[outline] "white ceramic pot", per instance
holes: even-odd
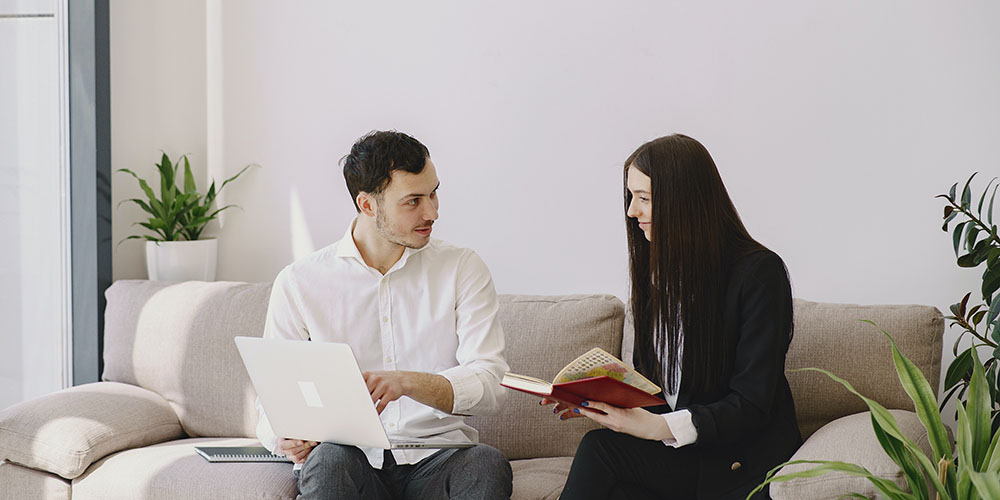
[[[149,279],[156,281],[214,281],[216,273],[217,253],[217,239],[201,239],[203,240],[187,241],[146,242],[146,260]]]

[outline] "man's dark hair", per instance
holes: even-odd
[[[358,139],[352,147],[351,152],[342,159],[344,177],[357,211],[360,212],[360,207],[356,204],[359,192],[367,192],[379,199],[384,189],[388,186],[393,171],[400,170],[416,174],[421,173],[429,156],[428,149],[416,139],[404,133],[391,130],[389,131],[373,131]]]

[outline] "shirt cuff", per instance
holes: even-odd
[[[697,430],[692,421],[692,416],[689,410],[684,409],[663,414],[662,415],[673,435],[673,438],[661,440],[665,445],[677,448],[695,443],[698,436]]]
[[[484,393],[484,389],[480,380],[475,371],[469,368],[461,366],[457,366],[438,373],[447,379],[451,384],[453,391],[453,403],[452,414],[461,414],[466,412],[475,406],[482,398]]]

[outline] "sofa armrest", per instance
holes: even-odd
[[[883,450],[874,433],[870,412],[863,412],[839,418],[825,425],[808,438],[790,460],[827,460],[840,461],[860,465],[876,476],[892,481],[905,489],[907,485],[904,473]],[[800,500],[838,498],[849,493],[857,493],[873,499],[881,494],[867,479],[840,472],[830,472],[820,476],[794,479],[789,481],[772,483],[770,487],[770,496],[775,500]],[[924,453],[931,457],[931,449],[926,430],[914,412],[903,410],[889,410],[896,420],[902,432],[919,446]],[[813,468],[816,464],[794,464],[783,468],[778,476]]]
[[[14,405],[0,412],[0,459],[55,474],[67,479],[72,479],[80,475],[94,462],[112,453],[183,437],[183,433],[178,418],[165,399],[156,393],[133,385],[110,382],[98,382],[70,388]]]

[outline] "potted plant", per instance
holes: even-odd
[[[215,279],[217,256],[217,239],[201,237],[206,225],[217,217],[219,213],[236,205],[229,205],[210,211],[217,195],[230,182],[236,179],[253,165],[246,166],[235,175],[225,180],[217,191],[214,179],[205,195],[198,192],[187,155],[183,156],[174,164],[164,152],[160,164],[156,164],[160,179],[160,192],[159,197],[145,180],[130,170],[122,168],[115,171],[127,173],[136,179],[147,199],[134,198],[124,200],[118,204],[129,202],[134,203],[150,216],[147,220],[135,223],[149,230],[154,234],[133,235],[121,240],[140,239],[146,240],[146,262],[150,280],[171,281],[183,281],[194,280],[211,281]],[[183,188],[177,188],[178,170],[182,159],[184,166]]]
[[[952,221],[958,219],[952,231],[952,240],[958,265],[967,268],[975,268],[985,264],[981,287],[982,303],[970,307],[971,292],[965,295],[962,300],[949,307],[952,315],[945,317],[955,326],[962,328],[953,348],[954,359],[947,368],[944,385],[945,397],[941,404],[941,409],[956,393],[959,400],[964,399],[969,388],[974,360],[972,354],[977,348],[990,351],[983,365],[991,402],[993,430],[1000,428],[1000,408],[998,367],[1000,362],[1000,297],[997,293],[1000,288],[1000,239],[997,225],[993,224],[992,215],[997,189],[996,178],[991,179],[973,210],[973,194],[970,186],[975,173],[967,181],[960,195],[956,192],[958,184],[952,186],[948,194],[937,195],[945,200],[943,230],[947,232]],[[959,346],[964,338],[971,338],[971,345],[959,354]],[[988,206],[984,212],[984,205],[992,185],[993,189]]]

